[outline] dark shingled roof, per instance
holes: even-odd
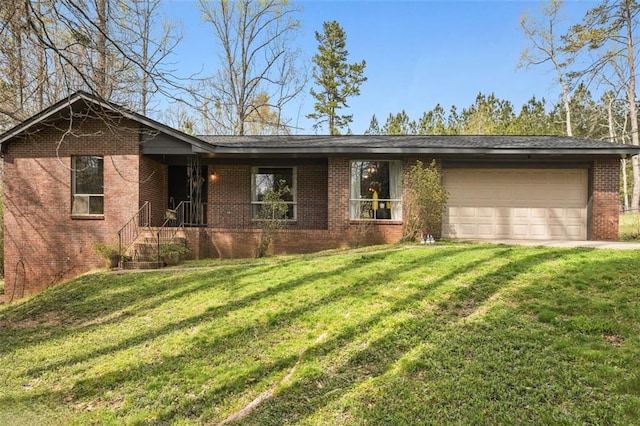
[[[375,135],[331,136],[324,135],[262,136],[192,136],[85,92],[76,92],[0,135],[0,151],[5,152],[9,143],[17,137],[29,131],[35,131],[49,121],[68,118],[70,113],[92,109],[101,113],[113,112],[139,123],[146,129],[150,129],[168,138],[149,139],[144,145],[150,147],[155,144],[159,146],[155,154],[171,153],[188,147],[185,152],[240,157],[281,156],[285,157],[322,156],[337,154],[392,154],[407,155],[420,154],[450,156],[469,155],[484,155],[503,158],[523,155],[554,156],[561,155],[577,157],[635,155],[640,153],[640,146],[614,144],[597,140],[556,136],[503,136],[481,135],[429,136],[397,136]]]
[[[463,152],[476,153],[560,153],[607,154],[623,154],[632,155],[640,153],[640,147],[616,144],[590,139],[556,136],[506,136],[472,135],[422,136],[376,136],[364,135],[342,136],[215,136],[206,135],[197,137],[215,146],[214,152],[240,153],[245,152],[291,152],[320,152],[324,153],[339,152],[360,152],[393,153],[408,152],[459,153]]]

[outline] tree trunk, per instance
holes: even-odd
[[[150,61],[149,54],[149,46],[151,34],[150,29],[152,14],[149,3],[147,3],[142,13],[144,14],[143,19],[142,37],[141,41],[142,45],[142,55],[141,62],[144,68],[141,72],[142,73],[141,92],[141,114],[146,116],[147,111],[149,84]]]
[[[640,146],[640,139],[638,133],[638,122],[636,98],[636,80],[633,35],[633,18],[630,4],[625,3],[624,18],[627,29],[627,61],[629,69],[629,82],[627,92],[627,100],[628,100],[631,125],[632,144],[636,146]],[[640,163],[637,155],[632,157],[633,177],[634,184],[633,188],[631,208],[635,210],[640,207]]]
[[[573,136],[572,132],[571,117],[570,101],[567,88],[566,87],[566,83],[563,82],[563,80],[560,80],[560,84],[562,89],[562,99],[565,111],[566,121],[566,132],[567,136],[571,137]]]
[[[630,207],[629,202],[628,185],[627,166],[627,160],[628,159],[625,158],[621,159],[622,172],[623,188],[623,194],[624,210],[625,212],[629,211]]]
[[[97,16],[97,35],[96,39],[97,59],[97,66],[95,72],[94,79],[95,89],[98,95],[106,99],[108,98],[107,83],[107,56],[107,50],[106,46],[107,42],[107,0],[97,0],[96,8]]]
[[[612,95],[608,102],[607,106],[608,118],[608,122],[609,138],[611,142],[618,143],[615,130],[615,125],[613,115],[613,103],[615,99]],[[628,188],[627,185],[626,159],[622,158],[621,161],[622,172],[623,188],[623,194],[624,210],[625,212],[629,210]]]

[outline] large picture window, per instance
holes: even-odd
[[[252,170],[252,219],[272,219],[295,220],[297,216],[296,185],[296,167],[254,167]],[[283,190],[280,199],[286,204],[286,209],[274,209],[269,206],[268,195]]]
[[[402,220],[402,201],[401,196],[402,188],[401,183],[402,161],[377,161],[359,160],[351,162],[350,212],[350,219],[354,220],[373,219]]]
[[[103,171],[103,158],[96,156],[74,156],[72,159],[72,214],[77,215],[102,215],[104,212],[104,194]]]

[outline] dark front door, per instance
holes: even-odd
[[[181,208],[178,214],[182,216],[185,226],[196,226],[206,224],[207,218],[206,210],[207,198],[207,167],[200,167],[199,173],[189,166],[168,166],[168,205],[170,209],[174,209]]]

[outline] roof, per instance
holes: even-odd
[[[398,136],[376,135],[328,136],[309,135],[303,136],[293,136],[199,136],[200,139],[214,145],[214,153],[237,154],[265,154],[344,153],[401,154],[406,153],[429,154],[567,154],[596,155],[634,155],[640,153],[640,146],[624,145],[591,139],[557,136],[468,135],[412,135]]]
[[[0,150],[5,153],[7,145],[21,135],[53,121],[67,118],[72,113],[90,110],[113,113],[140,123],[144,128],[156,131],[158,135],[146,139],[141,149],[144,154],[205,153],[229,157],[290,156],[321,156],[337,154],[379,155],[383,154],[472,155],[478,154],[495,156],[526,155],[626,156],[640,154],[639,146],[617,144],[591,139],[556,136],[523,136],[467,135],[427,136],[417,135],[399,136],[377,135],[356,135],[338,136],[316,135],[240,136],[193,136],[88,93],[79,91],[49,107],[0,135]]]
[[[211,146],[191,135],[187,134],[119,105],[109,102],[89,93],[82,91],[78,91],[50,106],[0,135],[0,152],[6,152],[6,145],[16,137],[36,127],[57,119],[64,118],[70,114],[92,109],[96,111],[117,113],[124,117],[135,121],[146,127],[191,145],[199,151],[209,151]]]

